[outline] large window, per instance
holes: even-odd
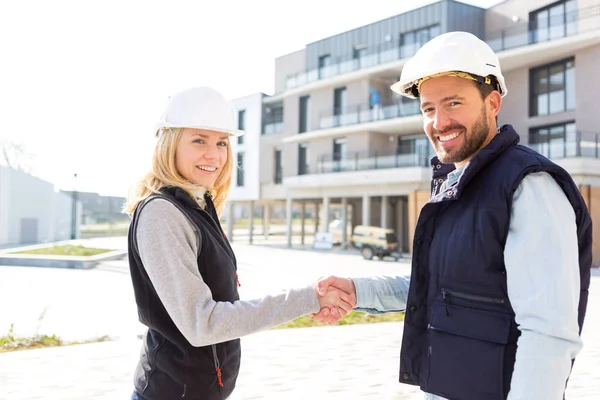
[[[575,122],[571,122],[541,127],[531,128],[529,134],[529,147],[530,147],[546,157],[551,158],[555,158],[574,157],[580,155],[577,131]]]
[[[303,175],[308,174],[310,170],[309,163],[309,144],[303,143],[298,145],[298,175]]]
[[[310,112],[310,96],[302,96],[299,100],[299,133],[307,132],[309,128]]]
[[[535,43],[556,39],[572,35],[577,33],[577,4],[575,0],[563,0],[542,8],[530,13],[530,21],[532,29],[531,34],[531,41]]]
[[[241,187],[245,186],[244,185],[244,153],[238,153],[237,156],[237,175],[236,186]]]
[[[576,84],[575,79],[575,60],[571,58],[531,70],[530,75],[531,94],[530,115],[535,116],[554,114],[575,109],[576,104],[575,89]]]
[[[402,58],[413,56],[420,47],[436,36],[440,35],[441,31],[440,25],[434,25],[429,27],[401,34],[400,37],[400,54]]]

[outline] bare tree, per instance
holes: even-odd
[[[5,140],[0,141],[0,163],[16,170],[22,171],[27,173],[31,173],[33,162],[33,156],[27,152],[23,144],[4,139]]]

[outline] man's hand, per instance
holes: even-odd
[[[342,278],[334,276],[330,276],[321,279],[315,284],[318,296],[326,296],[329,290],[336,289],[343,292],[348,296],[342,299],[349,305],[349,309],[345,308],[341,310],[336,307],[325,307],[321,306],[319,313],[311,315],[313,319],[319,322],[330,324],[334,324],[347,314],[352,308],[356,307],[356,292],[354,284],[352,280],[348,278]]]

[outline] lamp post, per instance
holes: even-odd
[[[77,177],[77,173],[75,173],[74,176],[74,182],[72,194],[72,198],[71,227],[71,238],[72,240],[76,239],[77,233],[77,207],[78,195],[76,181]]]

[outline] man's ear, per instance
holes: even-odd
[[[499,113],[501,107],[502,101],[502,97],[498,91],[495,90],[490,93],[486,99],[486,106],[488,111],[488,115],[495,119]]]

